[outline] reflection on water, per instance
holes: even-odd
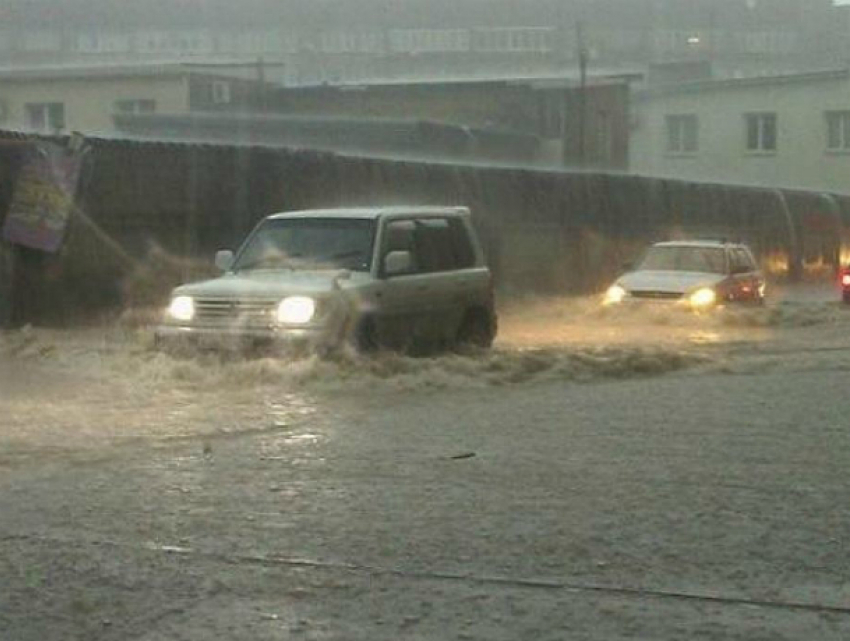
[[[723,341],[723,337],[719,332],[715,331],[700,330],[691,333],[689,337],[689,342],[696,344],[717,344]]]

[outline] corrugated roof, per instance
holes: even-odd
[[[272,214],[269,218],[274,219],[320,217],[353,218],[374,219],[380,217],[397,215],[401,216],[435,214],[468,214],[468,209],[461,207],[431,206],[383,206],[379,207],[338,208],[328,209],[304,210]]]
[[[793,74],[756,76],[743,78],[729,78],[700,80],[691,82],[667,83],[644,89],[637,94],[644,99],[659,96],[712,91],[733,90],[752,87],[809,83],[833,80],[845,80],[850,78],[850,68],[839,68]]]
[[[377,78],[335,82],[325,82],[286,86],[291,90],[324,88],[350,90],[386,87],[417,86],[498,84],[505,85],[532,85],[542,87],[574,87],[580,83],[580,74],[576,69],[575,73],[570,72],[531,74],[516,74],[508,73],[486,76],[443,76],[392,78]],[[632,69],[618,67],[609,69],[601,68],[591,70],[587,78],[588,84],[595,85],[613,84],[642,79],[646,73],[636,67]]]
[[[212,60],[200,61],[182,60],[178,61],[164,60],[162,61],[95,64],[37,65],[29,66],[12,66],[0,67],[0,79],[10,81],[33,81],[51,79],[134,77],[178,77],[194,72],[227,75],[229,70],[244,69],[257,69],[258,61],[234,60]],[[273,61],[263,61],[263,66],[278,66],[283,63]]]

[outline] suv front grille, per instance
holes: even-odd
[[[236,299],[214,298],[201,298],[195,300],[195,318],[200,321],[219,322],[233,322],[254,325],[267,325],[273,320],[276,307],[280,300],[275,299]]]
[[[683,294],[682,293],[663,291],[632,291],[630,296],[637,298],[660,300],[674,300],[682,298]]]

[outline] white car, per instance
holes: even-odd
[[[750,250],[744,244],[702,240],[665,242],[655,244],[650,247],[635,268],[623,275],[606,291],[603,301],[607,306],[633,302],[664,302],[673,303],[697,310],[710,308],[729,302],[764,303],[765,281]]]
[[[234,341],[240,346],[248,344],[305,344],[314,349],[334,348],[347,341],[364,351],[378,348],[443,347],[461,342],[489,348],[497,330],[491,274],[473,229],[469,210],[462,207],[378,207],[372,208],[312,210],[275,214],[264,219],[252,232],[237,253],[219,251],[215,262],[225,273],[219,278],[177,287],[156,335],[161,344],[176,341],[215,346]]]

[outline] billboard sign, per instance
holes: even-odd
[[[72,213],[84,155],[78,148],[69,149],[53,143],[39,141],[34,143],[19,173],[3,228],[3,238],[8,242],[47,252],[54,253],[61,247],[69,219]]]

